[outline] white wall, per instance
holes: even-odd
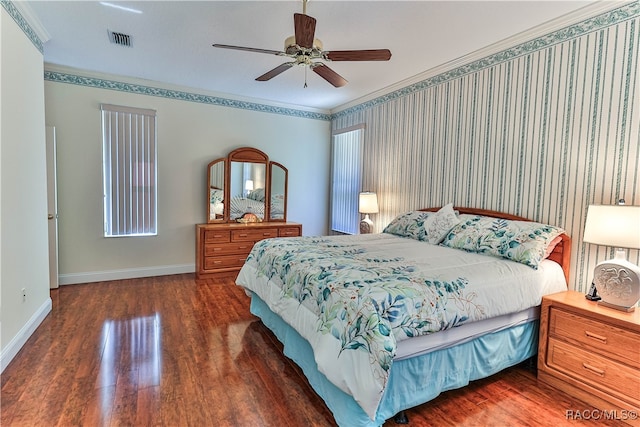
[[[288,221],[302,222],[304,235],[326,234],[328,219],[328,201],[330,149],[330,121],[200,103],[135,93],[128,91],[103,89],[100,83],[106,81],[133,82],[122,77],[101,75],[90,87],[45,79],[46,124],[56,127],[58,151],[60,277],[63,284],[195,270],[195,224],[206,222],[207,204],[206,166],[213,159],[226,156],[229,151],[242,146],[251,146],[263,150],[273,160],[285,165],[289,172]],[[158,160],[158,237],[103,238],[101,154],[101,127],[100,102],[157,110]],[[85,71],[64,69],[67,74],[90,76]],[[61,68],[46,66],[47,70],[60,72]],[[154,81],[153,88],[162,86]]]
[[[44,108],[43,55],[4,7],[0,8],[0,143],[0,295],[1,309],[0,370],[4,369],[51,309],[49,293],[47,227],[46,166]],[[26,300],[22,295],[23,287],[26,292]]]

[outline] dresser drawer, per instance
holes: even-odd
[[[247,254],[238,254],[234,255],[227,255],[211,257],[204,257],[204,269],[207,270],[219,269],[223,268],[242,267],[246,259]]]
[[[257,229],[253,230],[249,229],[245,230],[231,230],[231,242],[237,242],[248,241],[255,242],[263,239],[277,237],[278,233],[277,228],[272,228],[268,229]]]
[[[243,254],[246,256],[251,250],[253,246],[253,242],[239,242],[235,243],[233,242],[224,244],[208,243],[204,245],[204,257],[212,256],[216,256],[234,254]]]
[[[204,243],[226,243],[231,241],[231,234],[229,230],[204,230]]]
[[[595,388],[602,390],[606,393],[636,405],[640,404],[638,393],[640,389],[640,371],[625,365],[564,342],[550,338],[547,359],[547,365]]]
[[[297,227],[283,227],[278,229],[278,236],[281,237],[293,237],[300,236],[300,229]]]
[[[620,328],[556,308],[552,308],[550,314],[550,336],[580,345],[584,348],[589,349],[640,369],[640,336],[628,330]]]

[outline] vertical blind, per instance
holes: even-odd
[[[103,160],[104,216],[104,233],[105,237],[157,235],[157,188],[156,181],[157,173],[156,114],[155,110],[142,109],[102,104]]]
[[[361,187],[363,139],[363,128],[360,126],[355,128],[350,128],[335,132],[333,136],[332,159],[331,213],[331,230],[337,232],[351,234],[357,234],[359,229],[358,196]]]

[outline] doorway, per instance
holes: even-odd
[[[58,254],[58,220],[57,197],[57,181],[56,138],[55,127],[47,125],[46,130],[47,195],[48,217],[49,264],[50,288],[54,289],[59,287]]]

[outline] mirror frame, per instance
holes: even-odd
[[[283,165],[277,162],[271,161],[269,164],[269,195],[268,195],[269,215],[268,220],[272,222],[286,222],[287,214],[288,187],[288,172],[287,168]],[[271,218],[271,213],[272,195],[271,193],[273,184],[272,180],[274,167],[278,167],[283,171],[284,175],[284,187],[283,192],[284,196],[283,209],[283,218]]]
[[[226,222],[224,209],[223,211],[222,218],[216,219],[212,219],[211,216],[212,212],[211,211],[211,172],[213,167],[217,164],[221,163],[223,168],[222,175],[223,173],[223,197],[226,198],[226,193],[228,185],[228,175],[226,169],[226,158],[220,158],[210,162],[207,166],[207,223]]]
[[[236,222],[235,219],[230,218],[231,214],[226,201],[231,200],[231,162],[257,163],[265,165],[265,206],[263,222],[287,222],[287,212],[288,184],[288,169],[281,164],[276,162],[270,161],[267,154],[257,149],[250,147],[241,147],[230,152],[226,157],[217,159],[209,163],[207,167],[207,223]],[[223,163],[224,172],[224,198],[225,208],[221,219],[211,219],[210,186],[211,188],[211,172],[213,167],[219,163]],[[284,195],[283,218],[275,219],[271,219],[271,183],[272,169],[279,166],[284,172]]]

